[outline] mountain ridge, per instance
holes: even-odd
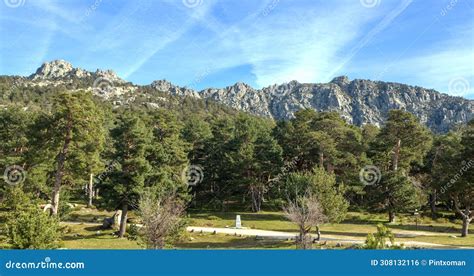
[[[256,89],[245,83],[239,82],[224,88],[209,88],[198,91],[187,87],[177,86],[166,80],[157,80],[147,85],[137,85],[123,80],[112,70],[97,70],[93,72],[73,67],[71,63],[63,60],[56,60],[43,63],[36,72],[23,80],[27,85],[52,86],[70,83],[76,79],[86,80],[80,88],[93,91],[97,95],[107,99],[113,96],[123,96],[128,92],[132,93],[139,87],[146,87],[180,97],[191,97],[206,100],[212,100],[235,109],[241,110],[256,115],[270,117],[276,120],[292,118],[297,110],[308,108],[320,111],[336,111],[350,123],[355,125],[372,124],[379,126],[383,124],[390,109],[403,109],[414,114],[424,124],[436,132],[445,132],[460,124],[464,124],[474,117],[474,101],[460,97],[452,96],[430,89],[399,83],[357,79],[351,80],[346,76],[339,76],[327,83],[301,83],[295,80],[286,83],[269,85],[260,89]]]

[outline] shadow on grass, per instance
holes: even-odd
[[[321,236],[324,237],[324,235],[329,235],[342,236],[346,236],[363,237],[367,237],[367,234],[369,233],[350,232],[346,232],[332,231],[326,231],[322,229],[321,232]]]
[[[271,220],[277,221],[286,220],[284,216],[279,214],[257,213],[235,212],[224,212],[206,213],[202,213],[190,212],[191,218],[200,219],[207,219],[212,220],[212,217],[216,217],[223,220],[235,220],[236,215],[240,215],[243,221],[273,221]]]
[[[343,220],[341,223],[353,224],[368,225],[376,225],[380,223],[387,223],[387,220],[383,219],[374,219],[376,218],[370,219],[366,219],[355,217],[351,217]]]
[[[252,248],[259,249],[269,249],[290,248],[295,245],[293,243],[284,241],[258,240],[249,237],[247,238],[230,238],[229,240],[217,242],[208,241],[184,243],[185,242],[177,243],[175,246],[179,249],[227,249],[231,248],[238,249],[248,249]]]
[[[437,233],[453,233],[455,234],[460,233],[461,230],[456,228],[452,226],[444,226],[424,225],[417,225],[419,226],[413,225],[388,225],[390,228],[395,229],[405,230],[416,231],[421,231]],[[474,230],[470,230],[469,233],[474,233]]]
[[[92,222],[96,223],[98,222],[102,222],[104,218],[106,218],[111,217],[106,215],[90,214],[76,214],[74,213],[69,215],[69,220],[77,222]]]
[[[75,240],[93,239],[109,237],[112,239],[112,230],[105,230],[100,226],[88,226],[90,227],[86,227],[83,229],[89,233],[71,233],[65,234],[62,239],[68,241]]]

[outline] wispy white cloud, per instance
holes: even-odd
[[[472,37],[474,30],[474,26],[469,25],[467,26],[458,26],[452,29],[452,36],[443,41],[441,40],[431,45],[427,45],[427,48],[413,55],[409,55],[401,56],[397,59],[383,60],[375,58],[366,62],[357,68],[351,68],[352,71],[359,71],[360,75],[370,76],[374,79],[380,79],[390,81],[404,82],[409,84],[422,86],[428,88],[432,88],[451,95],[474,98],[474,41]]]
[[[440,51],[427,53],[422,56],[402,59],[393,64],[392,69],[397,71],[396,74],[401,78],[406,79],[408,83],[415,84],[429,88],[436,88],[442,92],[457,96],[474,96],[474,50],[472,47],[460,48],[461,45],[453,45],[452,47],[446,48]],[[457,86],[459,83],[462,87]]]
[[[333,76],[339,72],[347,63],[351,61],[354,56],[374,38],[377,34],[381,32],[386,28],[400,15],[407,9],[410,4],[412,4],[413,0],[403,0],[397,7],[391,11],[378,23],[358,42],[344,59],[335,67],[330,74],[330,76]]]
[[[341,69],[351,57],[344,53],[353,43],[362,37],[368,23],[382,18],[387,9],[368,9],[361,5],[358,1],[341,5],[333,5],[327,6],[323,9],[309,9],[305,6],[289,6],[272,0],[276,4],[270,9],[266,8],[268,4],[232,26],[223,26],[214,20],[206,20],[206,26],[218,34],[202,46],[208,51],[195,56],[189,60],[189,67],[203,67],[207,60],[217,60],[212,70],[217,71],[248,64],[251,66],[258,86],[262,86],[289,81],[295,79],[302,82],[327,81],[335,72],[335,68]],[[394,14],[383,20],[365,39],[364,44],[389,24],[393,18],[404,10],[411,1],[404,1]]]
[[[67,22],[74,23],[79,23],[80,19],[80,11],[77,9],[71,9],[65,8],[60,5],[56,4],[59,2],[55,2],[46,0],[37,0],[33,1],[29,1],[28,4],[33,6],[38,9],[48,13],[57,17]]]
[[[158,28],[155,26],[146,34],[149,40],[142,44],[144,47],[141,52],[135,63],[131,65],[129,70],[125,73],[125,77],[128,77],[133,74],[138,70],[152,57],[159,51],[176,41],[198,22],[201,22],[204,18],[209,17],[209,12],[212,7],[211,1],[203,4],[199,7],[194,9],[190,9],[189,17],[182,23],[180,18],[174,18],[163,14],[163,17],[168,19],[168,24],[162,28]],[[182,6],[177,8],[183,8]]]

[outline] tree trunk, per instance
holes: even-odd
[[[394,223],[395,221],[395,212],[393,211],[389,211],[389,223]]]
[[[58,215],[59,202],[60,196],[60,183],[58,186],[56,183],[58,182],[55,182],[54,188],[53,186],[52,203],[51,201],[52,208],[50,208],[50,213],[53,217],[54,216]]]
[[[327,172],[332,173],[330,174],[334,173],[334,166],[330,163],[328,163],[327,166]]]
[[[119,231],[119,238],[123,238],[125,234],[126,230],[127,223],[128,205],[127,203],[124,203],[122,207],[122,211],[120,224]]]
[[[322,153],[319,153],[319,167],[322,169],[324,169],[324,153],[320,152]]]
[[[261,206],[263,198],[263,193],[260,188],[255,186],[251,186],[251,190],[252,206],[252,210],[253,212],[257,212],[261,211]]]
[[[92,207],[93,204],[92,203],[94,194],[93,185],[93,175],[91,172],[88,188],[88,205],[87,205],[89,208]]]
[[[467,217],[463,217],[463,223],[461,236],[463,237],[467,237],[468,235],[468,233],[469,225],[472,219],[471,219]]]
[[[51,215],[55,216],[58,214],[60,194],[60,190],[62,182],[64,167],[71,139],[71,133],[72,123],[69,118],[68,123],[66,130],[66,134],[62,150],[57,157],[57,166],[55,174],[55,178],[52,197],[52,203],[53,208],[51,208]]]
[[[432,191],[434,192],[429,195],[429,201],[431,213],[431,217],[432,219],[436,219],[436,200],[437,196],[436,195],[436,191]]]
[[[471,211],[470,204],[467,205],[464,209],[465,210],[461,210],[459,202],[457,198],[456,197],[452,197],[453,203],[455,209],[462,217],[463,223],[461,236],[463,237],[467,237],[468,235],[468,233],[469,225],[473,217],[472,216]]]
[[[302,249],[306,249],[306,235],[303,229],[300,229],[299,242],[299,247]]]
[[[394,148],[394,152],[392,160],[393,164],[393,171],[397,171],[398,170],[398,166],[400,154],[401,143],[401,139],[398,139],[396,144]]]
[[[51,208],[51,215],[56,216],[58,213],[60,196],[60,192],[62,181],[63,172],[65,160],[64,147],[62,151],[58,156],[58,162],[57,169],[55,174],[55,178],[52,196],[52,201],[51,203],[53,208]],[[66,150],[67,152],[67,147],[65,143]]]
[[[320,241],[321,235],[320,228],[318,224],[316,227],[316,232],[317,236],[316,240],[319,241]]]

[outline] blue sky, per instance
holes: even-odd
[[[30,0],[0,0],[0,74],[29,75],[45,61],[64,59],[79,67],[89,70],[102,69],[113,69],[120,77],[139,84],[147,84],[157,79],[166,79],[176,84],[197,89],[208,87],[223,87],[241,81],[258,88],[273,84],[297,80],[301,82],[326,82],[339,75],[347,75],[350,79],[358,78],[399,82],[431,88],[453,95],[474,98],[474,0],[353,0],[327,1],[305,0],[220,0],[147,0],[124,1],[120,0],[72,0],[52,1]]]

